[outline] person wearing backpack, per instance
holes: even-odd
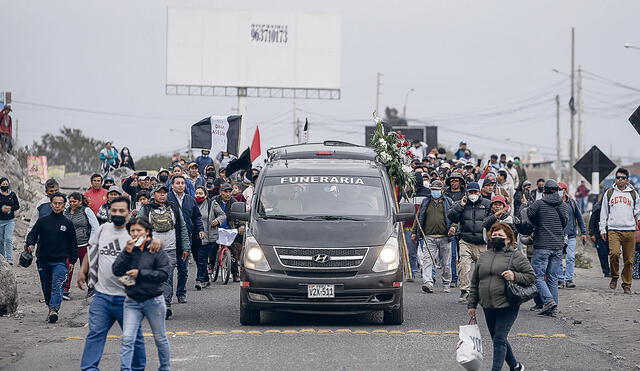
[[[589,234],[592,241],[597,252],[603,275],[605,278],[610,277],[610,271],[608,258],[609,252],[609,247],[607,242],[602,239],[599,226],[602,204],[602,199],[604,196],[604,192],[601,192],[598,196],[598,200],[594,203],[589,220]]]
[[[177,265],[177,259],[187,260],[191,251],[191,247],[186,225],[180,205],[168,201],[168,196],[169,188],[164,184],[159,184],[154,187],[152,195],[152,200],[140,210],[139,215],[148,218],[150,222],[154,236],[163,242],[165,251],[167,252],[171,265],[171,271],[168,279],[164,284],[164,296],[167,309],[166,312],[166,319],[169,319],[173,313],[171,307],[171,303],[173,296],[173,278],[175,269]],[[177,256],[176,252],[180,248],[183,252],[181,256]]]
[[[617,288],[617,283],[620,276],[619,264],[620,254],[623,258],[622,287],[624,294],[631,294],[632,274],[635,249],[635,232],[640,214],[640,206],[637,192],[629,183],[629,170],[620,167],[616,172],[615,186],[607,191],[603,197],[600,218],[600,231],[602,239],[609,242],[609,262],[611,274],[611,279],[609,287],[613,290]]]
[[[574,288],[576,287],[573,281],[574,275],[575,262],[576,242],[577,242],[576,227],[580,230],[580,238],[584,244],[586,241],[586,236],[587,230],[579,207],[576,201],[570,197],[567,184],[560,181],[559,186],[563,193],[562,198],[568,209],[568,221],[564,231],[567,240],[566,241],[567,246],[566,251],[566,266],[564,270],[561,263],[559,274],[559,287]]]
[[[68,197],[69,206],[64,212],[64,216],[72,222],[75,228],[78,247],[78,260],[81,265],[87,250],[90,240],[98,230],[100,225],[93,211],[88,206],[87,200],[80,192],[73,192]],[[70,291],[74,268],[67,260],[69,267],[69,271],[63,292],[62,300],[70,300]]]
[[[195,199],[200,210],[205,237],[200,241],[201,245],[195,258],[196,262],[197,270],[195,289],[200,290],[209,286],[208,261],[210,255],[213,250],[217,250],[218,227],[226,222],[226,215],[217,202],[210,198],[206,198],[207,192],[205,186],[198,186],[195,192]]]

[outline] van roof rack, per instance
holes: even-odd
[[[290,145],[271,148],[267,150],[267,157],[269,162],[280,160],[305,159],[341,159],[364,160],[375,161],[376,156],[374,150],[369,147],[360,146],[352,143],[330,140],[319,143],[314,143]]]

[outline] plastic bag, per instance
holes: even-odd
[[[221,245],[227,246],[231,246],[233,243],[235,239],[238,234],[238,230],[236,229],[225,229],[219,228],[218,231],[218,238],[216,242],[217,243]]]
[[[475,319],[476,318],[472,318],[468,325],[460,326],[459,329],[459,339],[456,352],[456,361],[467,370],[474,371],[480,370],[483,358],[482,351],[482,344],[480,331]]]

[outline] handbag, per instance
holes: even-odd
[[[519,305],[524,303],[532,299],[536,296],[537,292],[537,286],[534,284],[536,283],[526,286],[518,284],[513,281],[506,281],[506,293],[507,299],[511,304],[515,305]],[[512,263],[513,257],[516,252],[517,251],[513,251],[510,258],[508,263],[507,270],[511,270]]]

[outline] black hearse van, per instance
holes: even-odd
[[[239,202],[232,206],[232,217],[249,221],[240,264],[241,268],[240,322],[244,325],[255,325],[260,323],[260,311],[278,311],[350,314],[383,310],[383,323],[396,325],[403,323],[403,286],[402,257],[398,236],[398,222],[413,218],[414,207],[410,204],[401,204],[398,213],[395,208],[392,188],[384,166],[375,161],[373,149],[342,142],[327,141],[319,144],[303,144],[273,148],[268,151],[268,160],[257,182],[251,207]]]

